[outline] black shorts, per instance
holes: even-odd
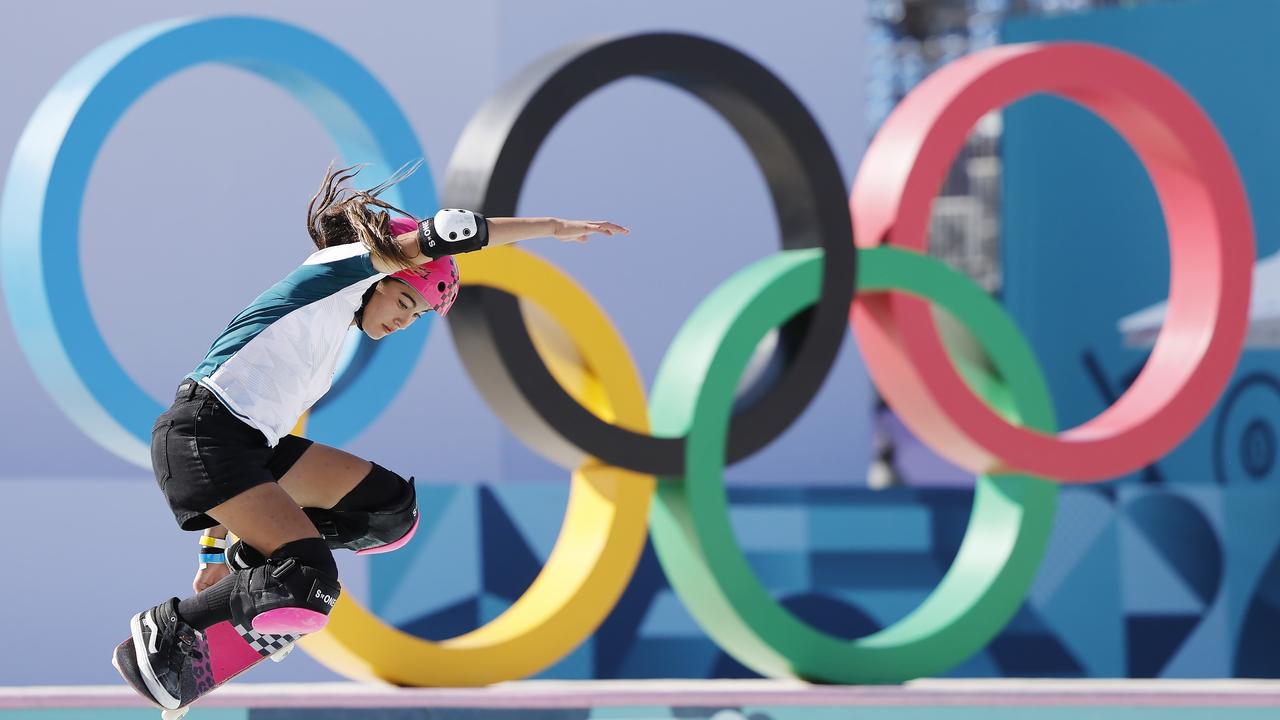
[[[268,446],[264,435],[235,416],[207,389],[188,379],[180,385],[173,405],[156,420],[152,433],[151,456],[154,474],[182,530],[201,530],[219,524],[205,512],[259,484],[278,481],[314,442],[294,435],[284,436],[275,447]]]

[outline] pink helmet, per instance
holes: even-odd
[[[459,271],[456,263],[450,255],[427,262],[420,266],[394,273],[390,277],[405,283],[418,292],[432,309],[441,316],[446,315],[456,299],[459,287]]]
[[[456,299],[458,293],[460,276],[458,266],[452,257],[446,256],[430,261],[414,268],[399,271],[389,276],[408,285],[418,292],[430,307],[441,316],[446,315]],[[392,232],[399,234],[416,230],[417,226],[412,220],[405,218],[394,218],[389,222]]]

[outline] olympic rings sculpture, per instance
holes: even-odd
[[[1014,45],[977,53],[937,72],[900,104],[869,147],[849,201],[827,142],[801,102],[766,68],[722,44],[685,35],[649,34],[577,44],[538,61],[485,105],[464,132],[445,179],[445,204],[512,214],[533,154],[556,122],[579,100],[611,81],[638,74],[670,83],[709,103],[740,133],[767,179],[780,223],[783,252],[742,270],[709,295],[681,329],[665,357],[647,406],[640,376],[610,321],[586,293],[553,265],[512,247],[461,257],[470,289],[450,314],[454,338],[487,402],[532,448],[574,472],[570,499],[557,545],[534,584],[506,613],[475,631],[440,643],[422,640],[387,626],[344,593],[326,631],[303,640],[322,663],[351,677],[415,685],[476,685],[529,675],[557,661],[593,632],[621,595],[650,532],[667,577],[699,623],[727,652],[762,674],[839,682],[893,682],[944,671],[988,643],[1016,611],[1036,572],[1053,522],[1057,481],[1094,482],[1134,469],[1164,454],[1195,427],[1221,392],[1244,343],[1254,235],[1246,197],[1231,155],[1209,119],[1171,79],[1129,55],[1087,44]],[[1036,92],[1050,92],[1090,108],[1122,134],[1146,166],[1165,212],[1173,259],[1169,318],[1144,373],[1114,406],[1082,426],[1058,433],[1046,385],[1031,350],[1001,307],[965,278],[923,254],[930,202],[968,130],[981,115]],[[87,175],[106,132],[128,106],[160,79],[198,62],[221,62],[253,71],[289,90],[323,121],[348,159],[375,159],[382,169],[423,155],[391,97],[351,57],[317,37],[277,21],[225,18],[150,25],[108,43],[70,70],[34,115],[18,146],[0,207],[0,253],[6,297],[24,352],[55,399],[94,440],[134,461],[158,406],[129,381],[92,325],[82,285],[50,294],[54,258],[77,257],[77,223]],[[978,474],[973,513],[958,555],[941,583],[913,614],[871,636],[845,642],[808,627],[776,603],[754,576],[730,530],[721,471],[767,444],[797,417],[828,373],[843,337],[846,313],[877,386],[910,427],[936,450]],[[373,377],[396,392],[420,339],[391,355],[375,354],[339,400],[312,412],[309,431],[329,443],[374,418],[389,395],[371,390]],[[944,308],[975,336],[996,370],[995,376],[948,355],[935,330],[929,305]],[[738,379],[761,337],[777,327],[780,373],[762,380],[755,403],[734,408]],[[437,207],[429,177],[419,172],[394,200],[420,210]]]

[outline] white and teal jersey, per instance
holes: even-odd
[[[294,428],[299,418],[328,390],[350,325],[366,290],[385,275],[374,269],[368,250],[360,243],[330,247],[312,254],[305,263],[256,298],[250,306],[236,316],[211,347],[203,362],[188,376],[213,392],[240,419],[261,431],[271,447]]]

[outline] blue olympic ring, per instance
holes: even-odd
[[[406,161],[425,157],[410,124],[386,89],[358,61],[330,42],[292,25],[259,18],[231,17],[214,19],[169,21],[139,28],[95,50],[65,74],[42,101],[19,139],[0,204],[0,271],[9,312],[22,349],[43,385],[73,422],[105,448],[140,467],[150,467],[150,427],[163,408],[130,378],[109,350],[92,318],[81,274],[67,272],[67,267],[80,267],[79,224],[85,188],[93,164],[108,132],[132,104],[161,80],[198,63],[217,63],[252,72],[285,90],[305,106],[327,130],[344,158],[369,162],[371,174],[384,176]],[[308,423],[308,436],[330,444],[342,444],[368,425],[394,399],[424,345],[431,323],[421,323],[375,352],[366,344],[339,377],[324,404],[314,408]],[[429,168],[387,192],[388,201],[427,214],[439,207]]]

